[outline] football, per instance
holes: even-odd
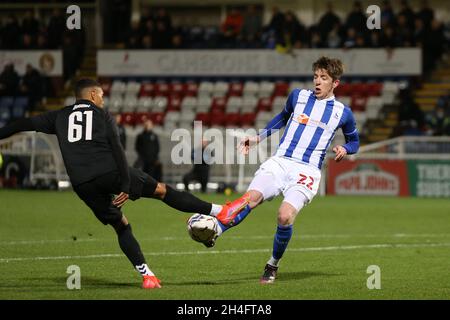
[[[193,214],[189,219],[187,223],[188,232],[191,238],[196,241],[203,243],[207,243],[213,240],[217,235],[219,226],[216,218],[212,216],[205,215],[199,214]]]

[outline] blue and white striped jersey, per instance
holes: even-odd
[[[338,129],[342,128],[346,141],[345,148],[348,154],[356,153],[359,147],[359,140],[354,117],[350,108],[340,102],[333,96],[327,99],[318,100],[312,90],[296,89],[291,92],[282,112],[269,122],[261,136],[269,136],[274,129],[279,129],[286,124],[285,131],[281,139],[275,155],[288,158],[303,163],[307,163],[320,169],[326,154],[326,152]]]

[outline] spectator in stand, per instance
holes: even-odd
[[[29,34],[23,34],[21,38],[20,50],[21,49],[28,50],[35,49],[35,47],[33,39],[31,35]]]
[[[396,26],[397,33],[397,37],[399,45],[403,47],[412,47],[414,43],[413,35],[411,29],[408,25],[408,21],[405,15],[401,14],[397,16],[397,28]]]
[[[257,43],[259,40],[262,27],[262,19],[261,15],[257,10],[255,5],[247,5],[247,11],[244,17],[240,38],[241,38],[247,47],[253,48],[258,46]]]
[[[365,39],[363,35],[361,34],[357,34],[355,42],[355,48],[363,48],[367,47]]]
[[[323,48],[324,46],[320,33],[317,29],[312,28],[311,33],[310,44],[310,48]]]
[[[78,67],[77,63],[79,58],[77,51],[78,49],[72,38],[68,35],[64,35],[63,44],[63,66],[64,80],[70,79],[75,74]]]
[[[22,21],[21,28],[21,32],[25,34],[27,34],[34,38],[36,38],[37,34],[39,31],[39,24],[38,20],[34,18],[33,12],[31,10],[27,10]]]
[[[276,39],[281,39],[283,36],[283,28],[285,16],[282,12],[280,12],[278,7],[273,7],[272,10],[272,16],[270,21],[266,29],[269,31],[272,30]]]
[[[346,37],[343,44],[343,47],[348,49],[350,48],[354,48],[356,45],[356,38],[357,34],[355,29],[353,28],[348,28],[347,31]]]
[[[369,41],[369,47],[374,48],[378,48],[382,47],[381,37],[381,33],[379,30],[375,29],[370,31],[369,36],[370,40]]]
[[[430,62],[430,68],[434,68],[436,64],[441,57],[444,52],[444,46],[445,42],[444,30],[443,26],[441,22],[433,18],[429,31],[428,30],[424,48],[427,53],[425,53],[429,56]]]
[[[18,74],[16,71],[13,63],[12,63],[5,65],[4,69],[0,75],[0,96],[15,96],[17,92],[19,87],[19,83],[20,79]]]
[[[362,32],[367,29],[366,22],[367,19],[365,15],[360,1],[355,1],[353,5],[353,9],[352,10],[347,17],[346,22],[346,27],[349,28],[354,28],[352,29],[359,31],[357,32]]]
[[[192,170],[183,176],[183,183],[187,192],[190,181],[198,181],[201,185],[201,192],[206,194],[207,188],[207,184],[209,180],[210,162],[212,154],[205,152],[205,150],[208,144],[208,140],[202,140],[201,144],[194,147],[191,157],[194,162],[194,165]]]
[[[47,39],[48,37],[41,33],[37,37],[36,49],[42,50],[44,49],[48,49],[49,47]]]
[[[152,49],[153,47],[153,41],[152,36],[149,35],[145,35],[142,39],[142,43],[140,47],[142,49]]]
[[[141,29],[141,34],[145,33],[148,30],[146,30],[148,23],[148,21],[151,21],[153,26],[154,22],[154,18],[149,7],[146,6],[142,8],[142,13],[139,22],[139,24],[142,30]]]
[[[161,23],[164,25],[164,29],[167,30],[172,31],[172,21],[170,16],[165,8],[162,8],[158,9],[155,19],[156,24]]]
[[[398,16],[404,16],[406,20],[406,24],[408,28],[412,31],[414,28],[415,13],[414,12],[409,5],[409,4],[407,0],[402,0],[400,3],[400,11],[398,12]]]
[[[387,26],[395,27],[396,23],[396,18],[391,5],[390,1],[386,0],[384,1],[383,2],[383,7],[381,11],[381,27],[383,28]]]
[[[381,45],[382,47],[391,49],[399,46],[395,32],[393,28],[394,27],[389,26],[387,27],[382,28],[381,41]]]
[[[15,16],[11,14],[11,15],[7,16],[5,23],[2,29],[2,47],[5,49],[16,49],[19,47],[19,43],[20,37],[17,36],[20,35],[20,27],[16,17]]]
[[[185,49],[186,47],[181,33],[175,33],[172,37],[172,48],[175,49]]]
[[[283,26],[283,30],[286,38],[287,37],[289,42],[296,48],[300,48],[304,46],[303,44],[306,43],[306,29],[302,23],[299,20],[295,14],[291,11],[286,11],[285,18]]]
[[[335,41],[331,40],[332,44],[335,45],[337,41],[336,40],[336,36],[339,37],[341,36],[336,32],[335,27],[341,25],[341,21],[339,17],[334,13],[333,8],[332,2],[331,1],[327,3],[327,10],[325,14],[320,18],[318,25],[318,29],[320,33],[323,40],[330,41],[328,37],[330,32],[334,32],[334,34],[331,38]],[[336,46],[332,46],[332,48],[336,48]],[[340,43],[340,38],[339,41]]]
[[[152,37],[153,41],[153,47],[156,49],[168,49],[171,47],[172,43],[172,30],[167,28],[167,24],[164,21],[160,20],[156,22],[156,31]]]
[[[142,37],[141,33],[141,29],[139,21],[133,20],[131,24],[130,29],[128,33],[126,47],[130,49],[139,49],[141,45]]]
[[[243,18],[241,14],[238,9],[232,8],[226,17],[221,27],[222,36],[225,43],[224,42],[225,47],[233,47],[236,45],[236,41],[241,32],[243,24]]]
[[[421,8],[417,14],[417,17],[422,20],[423,24],[425,29],[429,29],[431,26],[431,22],[433,21],[434,17],[434,13],[433,9],[430,8],[427,0],[422,0],[421,3]]]
[[[20,91],[28,97],[30,111],[33,111],[42,98],[44,89],[43,86],[43,80],[38,70],[34,69],[30,64],[26,64],[26,72],[22,80]]]
[[[427,130],[427,134],[434,136],[440,136],[444,135],[446,136],[450,135],[450,115],[446,108],[442,105],[437,105],[435,109],[432,113],[428,114],[426,118]],[[447,101],[447,107],[449,104]]]
[[[410,89],[404,89],[399,92],[400,104],[399,117],[399,121],[401,128],[403,134],[413,135],[417,135],[417,130],[423,130],[425,122],[425,117],[423,112],[413,98],[412,93]]]
[[[115,117],[116,124],[118,129],[120,141],[122,146],[123,150],[126,150],[126,133],[124,125],[122,123],[122,118],[121,114],[117,114]]]
[[[327,35],[326,42],[328,48],[340,48],[341,46],[341,41],[340,32],[341,26],[339,22],[335,24],[331,30]]]
[[[55,8],[49,21],[48,30],[48,44],[50,49],[55,49],[61,47],[63,42],[63,35],[66,28],[66,21],[64,16],[59,8]]]
[[[157,181],[161,181],[162,172],[161,169],[161,164],[159,160],[159,153],[160,149],[159,138],[153,131],[154,124],[151,120],[147,120],[144,125],[144,131],[138,135],[135,144],[135,149],[138,155],[138,159],[134,165],[135,168],[142,168],[142,170],[154,178],[158,178]]]

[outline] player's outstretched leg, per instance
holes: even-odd
[[[293,233],[293,225],[298,212],[308,202],[308,198],[302,193],[295,190],[291,190],[285,193],[285,198],[279,209],[278,216],[278,224],[274,238],[272,255],[265,266],[263,274],[260,279],[260,283],[265,284],[269,284],[274,282],[277,276],[279,262],[283,255],[288,245]]]
[[[134,236],[132,232],[131,226],[128,222],[124,216],[121,221],[113,225],[114,228],[117,234],[120,247],[129,260],[132,264],[135,269],[143,276],[143,281],[142,288],[147,289],[161,288],[160,280],[155,276],[146,263],[145,258],[137,241]]]

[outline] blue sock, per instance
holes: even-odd
[[[226,226],[219,222],[218,220],[219,226],[222,230],[222,232],[224,232],[230,228],[231,228],[237,225],[243,221],[251,211],[252,210],[248,204],[238,215],[234,218],[232,226]]]
[[[278,224],[276,233],[274,239],[272,256],[277,260],[281,259],[284,253],[291,238],[293,231],[293,225],[283,226]]]

